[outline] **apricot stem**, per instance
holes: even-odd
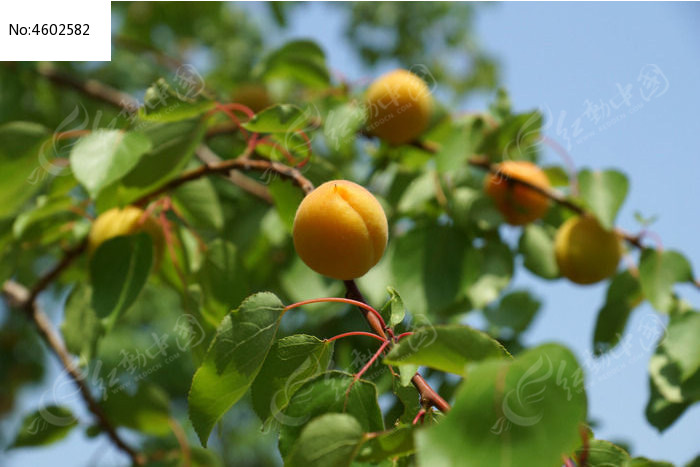
[[[395,337],[395,340],[398,341],[405,337],[406,337],[413,334],[413,332],[405,332]]]
[[[412,422],[412,425],[415,425],[425,417],[426,411],[424,408],[421,408],[415,417]]]
[[[355,336],[365,336],[374,338],[383,342],[387,341],[376,334],[368,332],[360,331],[351,331],[353,332],[348,332],[337,335],[325,340],[327,342],[331,342],[338,339],[346,337]]]
[[[390,343],[388,340],[383,342],[383,343],[375,353],[365,365],[353,377],[354,381],[358,381],[361,377],[377,359]]]
[[[382,326],[382,328],[386,328],[386,325],[379,312],[369,305],[360,301],[347,298],[331,297],[321,298],[305,300],[289,305],[284,308],[284,312],[297,307],[315,303],[332,302],[339,302],[357,306],[366,310],[374,315],[378,319]]]

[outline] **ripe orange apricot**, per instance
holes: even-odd
[[[432,110],[432,101],[428,87],[420,77],[406,70],[398,69],[382,76],[375,80],[367,90],[366,101],[368,112],[367,128],[373,134],[395,145],[406,143],[416,139],[428,126]]]
[[[616,270],[621,257],[622,251],[620,239],[617,234],[602,227],[596,218],[590,215],[586,215],[568,219],[558,230],[555,237],[555,255],[561,274],[576,284],[591,284],[611,276]]]
[[[388,223],[383,208],[374,196],[362,186],[346,180],[334,180],[322,184],[303,199],[296,212],[293,227],[293,238],[296,251],[302,260],[313,270],[323,275],[340,280],[348,280],[362,276],[380,260],[386,247],[388,236]]]
[[[158,264],[162,255],[164,244],[163,232],[157,222],[151,216],[144,216],[144,211],[138,207],[132,206],[127,206],[123,208],[113,208],[101,214],[92,224],[88,237],[88,250],[91,254],[103,243],[108,240],[115,237],[125,235],[130,235],[142,232],[148,233],[152,237],[154,248],[154,264]]]
[[[536,186],[546,189],[550,188],[550,183],[545,173],[533,163],[526,161],[505,161],[498,165],[498,174],[489,174],[485,181],[485,192],[492,197],[497,207],[508,223],[512,225],[524,225],[544,216],[549,206],[549,199],[526,186],[508,180],[499,174],[503,174],[526,181]]]

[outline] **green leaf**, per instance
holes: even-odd
[[[408,186],[404,192],[398,204],[397,209],[399,213],[424,212],[426,204],[435,198],[437,181],[436,174],[429,170],[424,173],[413,180]]]
[[[489,239],[484,246],[470,248],[466,252],[463,264],[463,281],[462,285],[465,294],[474,308],[482,308],[497,299],[499,294],[509,283],[513,273],[513,256],[509,247],[499,239]],[[435,274],[439,275],[437,271],[437,264]]]
[[[117,205],[124,205],[129,204],[145,194],[163,185],[180,174],[187,165],[195,151],[204,137],[206,128],[201,119],[168,123],[157,123],[143,122],[143,132],[151,142],[152,149],[142,156],[136,165],[120,181],[104,189],[97,201],[99,211],[103,211]]]
[[[308,126],[308,116],[306,112],[297,106],[289,104],[279,104],[264,109],[247,122],[242,125],[246,130],[259,133],[287,133],[302,129]]]
[[[14,448],[36,446],[42,446],[51,444],[64,438],[68,435],[72,428],[79,424],[69,408],[51,405],[43,408],[26,416],[23,420],[21,427],[14,440],[10,448]]]
[[[2,167],[3,179],[0,189],[0,218],[9,217],[15,213],[41,188],[45,173],[42,167],[42,161],[54,146],[44,147],[50,133],[46,128],[38,124],[26,122],[11,122],[0,125],[0,167]]]
[[[381,310],[381,315],[389,317],[388,321],[389,321],[388,325],[393,328],[395,326],[403,322],[406,314],[406,308],[402,298],[396,290],[391,287],[387,287],[387,291],[389,294],[389,300],[384,305]]]
[[[293,335],[277,340],[273,345],[259,373],[251,387],[252,404],[255,411],[263,422],[280,414],[293,395],[306,380],[327,371],[333,351],[333,343],[320,340],[316,337],[305,335]]]
[[[689,312],[672,315],[664,337],[661,341],[650,361],[649,368],[649,374],[656,392],[668,402],[675,404],[689,404],[700,400],[700,347],[697,337],[700,333],[700,312],[689,311]]]
[[[161,78],[146,90],[144,97],[144,105],[139,108],[139,117],[142,121],[165,122],[173,122],[190,119],[202,116],[210,110],[214,108],[215,104],[213,101],[188,101],[183,99],[187,97],[185,90],[181,93]]]
[[[630,459],[629,454],[623,449],[608,441],[594,439],[590,439],[587,450],[586,465],[592,467],[625,466]],[[577,458],[581,456],[583,452],[581,448],[577,453]]]
[[[284,310],[283,304],[274,294],[268,292],[251,295],[237,309],[231,312],[223,319],[203,362],[194,375],[188,398],[190,419],[202,445],[206,447],[207,441],[213,427],[220,417],[236,403],[246,392],[259,372],[272,345]]]
[[[8,218],[6,219],[0,219],[0,283],[4,283],[8,279],[15,273],[16,263],[19,256],[20,249],[16,247],[15,239],[12,233],[13,218]]]
[[[399,366],[399,381],[401,386],[406,387],[410,387],[412,379],[419,370],[420,365],[416,364],[405,363]]]
[[[615,347],[618,343],[624,331],[630,313],[643,299],[639,282],[628,270],[624,270],[615,276],[610,282],[605,303],[598,313],[593,340],[593,344],[596,355],[601,355]]]
[[[679,367],[681,380],[686,381],[700,370],[700,341],[697,336],[700,336],[700,312],[693,311],[672,316],[667,327],[666,336],[662,342],[662,345],[670,359]]]
[[[436,168],[440,173],[455,171],[464,165],[467,158],[473,153],[474,143],[474,133],[481,134],[479,131],[472,131],[473,124],[469,125],[459,125],[452,129],[449,135],[438,151],[435,156]]]
[[[460,297],[465,282],[463,277],[465,242],[463,233],[451,226],[433,226],[428,228],[420,228],[412,230],[401,236],[394,238],[389,259],[394,284],[400,292],[405,303],[409,304],[410,310],[414,315],[425,314],[428,310],[437,313],[454,304]]]
[[[347,152],[352,148],[355,141],[357,133],[365,122],[366,114],[365,110],[355,102],[349,102],[338,106],[330,110],[323,124],[323,131],[327,146],[335,151],[343,153]]]
[[[170,417],[169,413],[170,409],[168,395],[159,387],[151,383],[144,383],[140,384],[135,394],[130,394],[124,390],[112,391],[108,392],[104,401],[102,407],[108,419],[112,424],[125,427],[155,436],[167,436],[172,430],[169,421]]]
[[[581,444],[579,426],[586,421],[586,400],[581,369],[570,350],[555,344],[548,344],[525,351],[513,360],[489,360],[474,366],[458,390],[452,410],[435,425],[416,431],[416,452],[419,465],[449,465],[454,467],[477,465],[516,465],[524,467],[560,466],[564,455],[569,455]]]
[[[673,285],[678,282],[692,281],[693,276],[690,264],[682,254],[674,251],[659,251],[645,248],[641,256],[639,268],[639,278],[644,295],[656,310],[668,313],[673,303]]]
[[[326,87],[330,82],[330,75],[325,62],[325,55],[320,47],[310,40],[295,40],[287,43],[267,56],[254,70],[254,76],[261,76],[265,78],[280,78],[293,80],[309,86],[318,87]]]
[[[689,402],[675,403],[668,400],[664,397],[656,386],[652,378],[650,377],[649,386],[650,384],[650,396],[645,411],[646,417],[650,424],[656,428],[659,432],[663,432],[677,420],[691,404]]]
[[[271,195],[280,218],[288,232],[291,233],[297,209],[305,195],[299,188],[288,181],[276,179],[271,182],[268,186]]]
[[[242,261],[236,247],[233,243],[218,238],[209,244],[202,264],[198,274],[198,281],[202,288],[204,299],[203,308],[199,311],[215,326],[220,322],[229,310],[244,299],[249,290],[247,274],[243,266]]]
[[[73,354],[78,355],[86,361],[87,361],[95,354],[97,342],[103,331],[103,327],[92,306],[92,290],[90,286],[86,284],[77,284],[68,297],[64,310],[64,320],[61,326],[61,331],[67,349]]]
[[[362,439],[364,434],[361,425],[353,416],[340,413],[328,413],[315,418],[305,426],[284,464],[288,467],[303,467],[350,466],[352,462],[357,446]]]
[[[211,180],[205,178],[201,178],[182,185],[172,192],[172,199],[175,206],[187,221],[193,226],[211,229],[219,231],[223,228],[224,222],[224,218],[220,202]]]
[[[526,290],[514,291],[502,297],[498,305],[489,307],[485,311],[485,316],[491,324],[501,328],[507,328],[519,333],[523,331],[528,327],[541,305],[540,301],[536,299]]]
[[[55,224],[61,224],[72,217],[77,216],[70,209],[73,203],[71,199],[65,196],[53,197],[39,196],[37,200],[36,206],[32,209],[25,211],[18,215],[12,227],[13,233],[16,239],[25,239],[38,236],[34,233],[40,233]]]
[[[384,430],[381,411],[377,399],[377,391],[375,385],[365,380],[354,381],[352,375],[336,371],[330,371],[309,380],[296,391],[285,410],[278,419],[282,424],[280,428],[279,448],[282,455],[286,456],[290,453],[304,426],[310,420],[326,413],[346,413],[355,417],[364,432]]]
[[[400,422],[407,423],[411,423],[417,414],[421,407],[420,402],[420,396],[416,388],[409,382],[403,385],[401,380],[397,378],[392,378],[392,388],[394,393],[398,399],[403,409],[398,418]],[[398,368],[401,370],[407,369],[410,365],[405,365]],[[417,369],[416,366],[413,375]]]
[[[401,425],[389,431],[382,432],[378,436],[368,439],[361,447],[357,455],[356,460],[363,462],[380,462],[385,459],[411,455],[414,451],[414,427],[410,425]]]
[[[393,365],[399,365],[410,364],[424,366],[451,373],[462,375],[466,374],[466,367],[471,363],[491,358],[502,358],[509,355],[501,344],[484,333],[464,325],[440,325],[418,329],[413,334],[403,338],[390,352],[383,362]]]
[[[601,224],[604,228],[609,230],[614,227],[615,219],[619,210],[623,203],[628,191],[629,185],[627,177],[622,173],[614,170],[594,171],[585,169],[579,172],[578,179],[580,194],[586,204],[599,220]]]
[[[534,159],[537,152],[538,143],[541,138],[541,129],[543,117],[538,111],[507,116],[498,128],[487,134],[481,146],[475,153],[484,153],[493,161],[509,160]]]
[[[147,280],[153,260],[153,248],[152,241],[149,235],[145,233],[133,235],[116,237],[106,241],[97,248],[90,261],[90,274],[92,286],[92,306],[98,318],[106,318],[113,324],[123,312],[127,310],[136,299]]]
[[[653,461],[643,457],[637,457],[632,459],[622,467],[675,467],[672,463],[661,461]]]
[[[565,187],[569,185],[569,174],[563,167],[559,166],[549,166],[545,167],[542,167],[542,169],[546,175],[552,187]]]
[[[458,187],[451,192],[447,192],[451,215],[454,219],[456,224],[464,228],[469,229],[477,228],[484,231],[492,231],[498,228],[503,222],[503,217],[494,204],[492,199],[486,195],[483,189],[477,189],[469,187]]]
[[[338,296],[344,292],[343,282],[327,279],[309,268],[297,255],[293,255],[288,268],[282,274],[280,278],[281,284],[286,295],[292,303],[308,299],[310,297],[325,297]],[[314,306],[313,312],[306,314],[307,323],[317,323],[326,320],[331,316],[337,316],[342,309],[337,304],[331,303],[320,303]],[[266,256],[265,261],[270,261]]]
[[[151,141],[142,133],[101,129],[81,138],[72,149],[70,156],[70,162],[71,168],[77,180],[85,187],[92,197],[96,198],[104,188],[119,180],[138,164],[143,155],[151,149]]]
[[[524,266],[534,274],[545,279],[556,279],[559,275],[559,271],[554,252],[554,235],[555,231],[545,226],[534,224],[529,224],[524,229],[519,241],[519,250],[524,259]]]

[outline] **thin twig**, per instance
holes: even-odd
[[[588,213],[583,207],[575,203],[558,191],[535,185],[527,181],[500,171],[497,164],[491,163],[488,158],[481,156],[474,156],[468,160],[468,164],[474,167],[481,168],[504,179],[508,183],[513,183],[521,185],[538,193],[546,197],[560,205],[580,215],[583,215]],[[627,242],[639,249],[644,249],[640,236],[632,234],[621,229],[614,229],[618,235]],[[440,147],[435,143],[427,141],[411,143],[415,146],[427,152],[436,153]]]
[[[87,239],[72,249],[65,252],[62,258],[53,268],[43,275],[40,278],[32,288],[28,297],[25,303],[30,303],[35,301],[38,295],[66,269],[70,266],[70,265],[85,249],[87,245]]]
[[[40,63],[36,69],[36,73],[54,83],[63,87],[71,88],[95,99],[100,100],[120,109],[132,110],[138,106],[139,102],[130,95],[98,81],[90,79],[84,80],[71,76],[57,69],[52,65],[48,63]]]
[[[31,292],[20,284],[13,281],[8,281],[3,284],[2,291],[12,305],[22,309],[35,324],[39,333],[50,349],[61,362],[66,371],[78,388],[89,410],[95,417],[99,425],[115,445],[122,451],[127,454],[135,465],[143,465],[144,461],[143,457],[127,444],[116,431],[107,418],[101,407],[92,395],[85,379],[74,363],[70,355],[59,336],[53,328],[49,319],[32,297],[37,290],[36,286]]]
[[[450,409],[449,405],[427,382],[418,372],[413,377],[411,381],[418,391],[420,395],[422,403],[424,407],[434,406],[444,413],[447,413]],[[344,280],[346,288],[346,297],[355,300],[365,303],[367,302],[354,280]],[[360,309],[371,328],[378,334],[383,337],[386,335],[380,322],[372,314]]]
[[[255,171],[265,173],[271,176],[278,176],[282,178],[291,180],[296,184],[307,194],[313,190],[313,184],[300,173],[297,169],[275,161],[259,159],[249,159],[245,155],[235,159],[225,160],[215,164],[206,164],[185,172],[177,178],[174,179],[157,189],[145,195],[133,204],[143,204],[162,194],[170,191],[178,187],[183,184],[210,174],[227,174],[233,170],[238,169],[242,171]]]

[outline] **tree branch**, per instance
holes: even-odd
[[[421,402],[424,407],[434,406],[444,413],[449,412],[450,408],[449,404],[435,391],[418,372],[412,378],[411,382],[418,391],[421,398]],[[367,302],[354,280],[346,280],[344,283],[346,287],[346,298],[348,298],[366,303]],[[363,315],[372,329],[382,337],[386,338],[385,330],[374,315],[358,307],[363,313]]]
[[[77,386],[82,397],[91,413],[95,416],[98,424],[109,437],[116,447],[128,455],[134,465],[143,465],[145,461],[142,455],[138,453],[123,440],[109,421],[98,402],[94,398],[82,374],[75,365],[57,332],[53,328],[49,319],[36,303],[35,297],[40,290],[37,286],[30,291],[23,286],[13,281],[7,281],[3,284],[2,292],[7,298],[10,304],[23,310],[35,325],[40,335],[54,354],[60,361],[68,374]],[[66,267],[78,253],[71,255],[66,255],[56,268],[44,277],[51,275],[55,277]],[[43,284],[47,285],[51,280],[46,279],[39,281],[38,285]]]
[[[60,86],[71,88],[94,99],[100,100],[120,109],[132,110],[139,105],[138,101],[130,95],[107,85],[96,80],[82,80],[57,70],[54,66],[49,63],[39,63],[36,69],[37,74]]]
[[[89,97],[106,103],[114,107],[131,112],[140,105],[138,101],[128,94],[95,80],[82,80],[64,73],[47,63],[37,65],[36,73],[57,85],[73,89]],[[272,203],[272,198],[267,189],[261,184],[236,172],[230,172],[229,177],[230,181],[242,189],[262,199],[268,203]],[[205,145],[201,145],[196,149],[196,154],[203,163],[212,163],[212,158],[221,160]]]

